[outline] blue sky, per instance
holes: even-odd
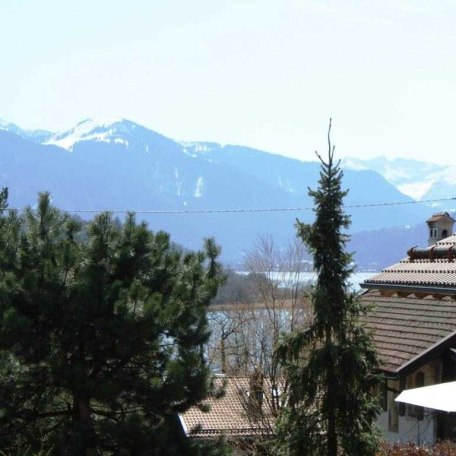
[[[380,155],[407,157],[456,165],[454,130],[456,98],[456,1],[385,0],[381,1],[227,0],[77,0],[1,0],[0,5],[0,117],[24,127],[63,130],[88,117],[110,115],[128,118],[175,139],[204,140],[247,145],[305,160],[314,159],[314,149],[325,151],[325,137],[329,116],[334,118],[333,138],[339,156],[371,157]]]

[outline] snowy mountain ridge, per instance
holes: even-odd
[[[55,205],[68,210],[86,210],[136,211],[151,224],[152,229],[168,231],[176,241],[189,248],[199,248],[202,238],[214,236],[222,246],[224,258],[237,261],[255,242],[256,236],[267,233],[281,245],[293,237],[296,217],[305,222],[311,222],[313,202],[307,190],[318,185],[320,166],[318,162],[305,162],[238,145],[221,145],[211,142],[178,142],[133,122],[110,117],[86,119],[67,131],[58,133],[25,131],[4,121],[0,130],[0,187],[9,187],[11,207],[21,208],[35,202],[38,191],[50,191]],[[363,169],[345,169],[344,187],[350,189],[346,202],[352,222],[351,233],[357,233],[394,226],[399,227],[424,222],[432,210],[420,204],[408,204],[411,200],[377,172],[369,169],[365,163],[353,161],[351,166]],[[370,202],[397,202],[406,204],[399,206],[371,207]],[[362,259],[361,250],[371,248],[367,241],[355,247],[358,258]],[[396,175],[395,180],[401,184],[408,183],[403,176]],[[305,208],[297,212],[288,211],[287,208]],[[224,214],[223,209],[235,210]],[[265,212],[250,209],[265,209]]]
[[[451,198],[456,197],[456,166],[448,165],[443,165],[415,160],[401,159],[390,159],[383,157],[379,157],[369,160],[365,160],[354,158],[347,158],[342,161],[342,166],[346,169],[356,170],[367,169],[374,170],[384,177],[387,181],[396,187],[400,192],[409,196],[416,201],[421,201],[434,199]],[[441,207],[443,203],[436,202],[430,205],[433,207]],[[451,211],[455,208],[449,208]]]
[[[128,149],[128,141],[123,137],[129,127],[134,130],[135,124],[120,118],[112,117],[96,117],[84,120],[68,131],[52,135],[48,140],[43,143],[46,145],[55,145],[71,152],[75,144],[84,141],[94,141],[111,143],[124,144]]]
[[[163,142],[166,138],[138,124],[128,120],[116,117],[94,117],[82,121],[72,128],[66,131],[54,133],[42,130],[31,131],[23,129],[12,123],[0,119],[0,130],[8,131],[43,145],[54,145],[71,152],[77,144],[94,142],[121,146],[127,149],[132,148],[146,154],[151,154],[150,142],[158,138]],[[342,160],[342,165],[346,170],[359,171],[374,171],[378,173],[399,191],[417,201],[434,199],[451,198],[456,196],[456,166],[445,166],[416,160],[400,159],[390,159],[383,157],[365,160],[351,157]],[[208,162],[223,160],[224,165],[229,161],[236,160],[236,146],[225,146],[210,142],[182,141],[173,143],[180,148],[180,152],[191,158],[201,158]],[[296,192],[296,184],[290,181],[289,176],[278,174],[274,176],[275,184],[280,188],[291,193]],[[199,195],[203,192],[201,181],[197,182],[199,175],[194,184],[194,194]],[[435,207],[443,207],[437,202],[429,205]],[[450,206],[449,210],[456,209]],[[179,169],[175,174],[179,175]]]
[[[41,143],[47,140],[52,134],[51,132],[44,130],[25,130],[10,122],[0,119],[0,130],[10,132],[18,135],[22,137],[30,139],[35,142]]]

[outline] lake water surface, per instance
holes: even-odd
[[[273,280],[278,281],[282,286],[286,286],[287,283],[293,283],[298,275],[297,279],[301,284],[314,283],[316,280],[316,273],[312,272],[302,272],[298,274],[286,272],[273,271],[273,272],[267,274],[267,276]],[[356,272],[351,276],[350,281],[351,286],[354,291],[360,290],[360,284],[366,280],[379,273],[377,272]],[[244,275],[249,273],[244,271],[239,271],[236,273]]]

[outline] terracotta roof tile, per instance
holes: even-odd
[[[389,372],[396,372],[405,363],[411,360],[454,332],[456,328],[456,304],[450,297],[439,300],[433,299],[420,299],[412,296],[406,297],[400,297],[396,295],[390,297],[382,296],[377,290],[371,290],[361,295],[361,300],[373,308],[364,319],[367,326],[372,329],[375,345],[382,361],[382,368]]]
[[[446,212],[439,212],[441,213],[436,213],[432,215],[429,219],[426,220],[427,223],[430,223],[438,221],[442,219],[447,219],[452,221],[455,222],[455,220]]]
[[[375,288],[376,284],[393,285],[409,285],[443,287],[456,287],[456,258],[452,258],[451,254],[444,258],[433,258],[429,248],[428,258],[413,259],[413,249],[409,250],[410,256],[393,265],[386,268],[380,273],[363,282],[368,288]],[[456,247],[456,234],[451,236],[436,243],[435,246],[440,251],[447,251],[451,247]],[[421,253],[425,250],[421,248]]]
[[[193,407],[181,414],[179,416],[184,426],[186,434],[190,437],[199,438],[207,436],[218,436],[222,435],[231,436],[256,436],[265,435],[270,433],[274,419],[270,407],[270,401],[266,399],[270,384],[265,380],[265,398],[263,402],[263,418],[257,421],[250,419],[247,415],[245,405],[245,396],[249,390],[249,379],[246,377],[225,377],[215,379],[216,387],[221,387],[225,382],[225,395],[219,399],[211,398],[204,402],[211,407],[207,413],[202,411],[197,407]]]
[[[437,242],[437,245],[445,245],[447,246],[454,245],[452,246],[456,245],[456,234],[453,234],[453,235],[449,237]]]

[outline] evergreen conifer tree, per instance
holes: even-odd
[[[308,190],[315,203],[315,222],[310,225],[297,221],[298,235],[309,249],[313,256],[314,268],[317,274],[317,281],[312,293],[314,315],[312,324],[306,331],[290,335],[282,344],[277,353],[279,362],[283,364],[289,389],[287,406],[283,410],[278,426],[279,453],[284,455],[331,456],[343,455],[356,456],[367,456],[375,454],[377,434],[374,422],[378,411],[377,402],[374,393],[378,380],[378,361],[370,333],[363,327],[359,317],[366,311],[349,288],[349,278],[353,271],[351,255],[345,251],[348,238],[345,232],[349,226],[349,218],[343,211],[343,200],[348,192],[341,189],[343,174],[338,162],[334,162],[334,150],[330,141],[331,121],[328,133],[328,157],[327,161],[317,154],[321,164],[318,190]]]
[[[206,314],[207,307],[223,277],[217,259],[219,251],[212,240],[206,241],[204,251],[187,253],[172,246],[166,232],[153,233],[143,224],[138,224],[130,213],[121,226],[106,212],[85,225],[51,206],[49,194],[40,194],[37,210],[27,209],[23,216],[5,212],[7,195],[4,191],[0,196],[0,342],[0,449],[8,453],[24,447],[36,452],[43,445],[56,455],[160,455],[183,454],[174,421],[177,414],[202,401],[211,390],[209,372],[205,362],[203,347],[209,336]]]

